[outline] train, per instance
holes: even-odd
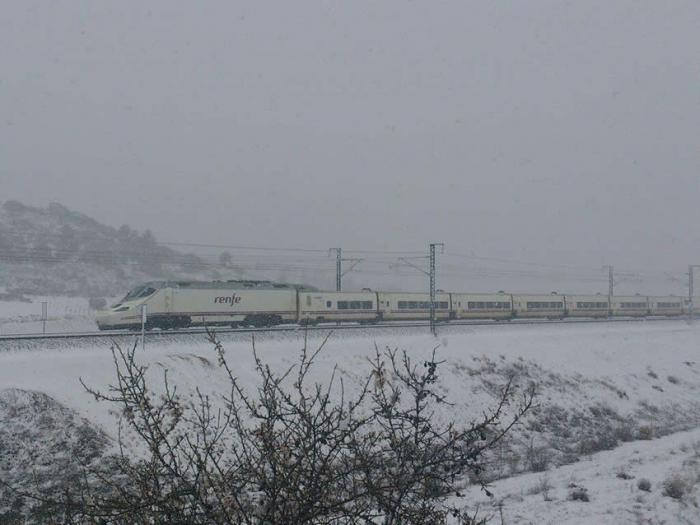
[[[176,329],[197,326],[264,327],[286,324],[313,325],[324,323],[375,323],[387,321],[416,321],[430,319],[430,295],[426,293],[373,291],[369,289],[350,292],[321,291],[309,286],[262,281],[153,281],[142,284],[131,290],[120,302],[95,315],[99,330],[140,329],[145,317],[145,329]],[[686,315],[691,307],[687,298],[676,296],[624,296],[561,294],[554,292],[547,294],[473,293],[447,292],[440,290],[435,294],[434,313],[436,321],[443,322],[454,320],[508,320],[520,318],[541,319],[674,316]]]

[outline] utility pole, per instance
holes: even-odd
[[[47,307],[48,303],[46,302],[42,302],[42,333],[45,334],[46,332],[47,312]]]
[[[342,259],[342,248],[329,248],[329,254],[335,251],[336,257],[336,291],[338,292],[342,291],[342,277],[351,271],[360,263],[365,259],[353,258]],[[342,270],[342,262],[350,262],[351,264],[349,268],[344,272]]]
[[[695,265],[691,264],[688,268],[689,268],[689,292],[688,296],[689,300],[689,320],[692,321],[694,313],[694,268],[700,268],[700,265]]]
[[[340,292],[342,288],[342,248],[335,248],[336,256],[336,292]]]
[[[410,259],[429,259],[429,270],[427,271],[423,268],[412,262],[407,258],[403,257],[399,257],[399,261],[405,266],[409,266],[421,272],[429,277],[429,295],[430,299],[429,304],[430,330],[433,335],[437,335],[437,331],[435,319],[435,303],[436,281],[436,255],[435,248],[439,246],[444,252],[444,243],[429,243],[429,253],[427,256],[411,257]]]
[[[608,316],[612,316],[612,308],[613,308],[612,304],[614,292],[614,266],[610,265],[605,265],[601,268],[608,269]]]
[[[141,304],[141,346],[143,351],[145,352],[145,334],[147,319],[147,304]]]
[[[440,246],[444,252],[444,243],[430,243],[429,247],[430,251],[429,257],[430,297],[430,325],[431,333],[436,336],[437,332],[435,318],[435,303],[436,281],[436,259],[435,250],[436,246]]]

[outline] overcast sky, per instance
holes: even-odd
[[[384,250],[423,250],[429,241],[444,241],[449,253],[598,268],[606,262],[624,268],[681,271],[690,262],[700,263],[700,1],[507,1],[197,2],[184,1],[122,2],[5,0],[0,21],[0,200],[13,199],[41,207],[54,200],[114,226],[126,223],[140,230],[150,228],[160,240],[243,245]]]

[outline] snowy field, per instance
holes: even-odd
[[[438,358],[446,361],[440,367],[440,384],[454,405],[436,417],[466,422],[493,404],[499,386],[514,375],[521,385],[533,383],[537,386],[539,407],[491,463],[495,497],[491,499],[477,493],[464,500],[471,506],[477,499],[484,514],[495,514],[495,524],[501,511],[507,523],[700,523],[700,512],[697,508],[700,450],[700,323],[690,325],[685,321],[450,327],[436,339],[415,330],[412,335],[345,332],[332,336],[318,359],[311,379],[324,383],[335,365],[350,386],[368,372],[367,357],[374,353],[374,346],[404,349],[420,363],[438,345]],[[108,340],[86,343],[28,350],[0,349],[0,390],[17,389],[42,392],[105,431],[113,439],[116,435],[116,417],[85,393],[77,378],[102,391],[115,380]],[[227,390],[226,378],[217,365],[215,353],[201,335],[181,340],[151,340],[138,358],[148,365],[154,389],[159,390],[164,369],[181,394],[190,393],[196,385],[217,397]],[[304,341],[300,333],[258,339],[258,355],[279,370],[294,364]],[[243,384],[251,390],[256,384],[249,336],[239,335],[223,339],[227,354]],[[675,475],[682,476],[687,489],[679,500],[663,494],[663,483]],[[582,487],[591,501],[570,500],[571,493]],[[650,480],[650,493],[636,488],[641,477]],[[319,335],[311,334],[309,344],[312,348],[320,342]]]
[[[700,522],[698,477],[700,473],[700,428],[652,440],[626,443],[614,450],[598,452],[574,464],[553,469],[547,472],[520,475],[496,482],[490,489],[495,495],[494,499],[487,497],[474,488],[465,495],[472,505],[481,509],[480,516],[493,516],[494,523],[499,523],[501,512],[505,523],[528,525],[589,524],[604,525],[633,524],[696,524]],[[671,492],[675,488],[684,494]]]
[[[94,311],[90,309],[86,298],[53,296],[27,296],[30,302],[20,301],[0,301],[0,335],[17,334],[42,333],[43,328],[42,315],[42,301],[47,303],[46,333],[96,331],[97,329],[94,318]]]

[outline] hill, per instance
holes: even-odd
[[[146,280],[176,278],[218,278],[217,268],[193,254],[184,254],[160,244],[149,230],[139,232],[126,225],[116,228],[102,224],[88,216],[68,209],[60,204],[52,203],[45,208],[31,207],[10,199],[0,205],[0,297],[17,298],[24,294],[43,295],[63,295],[89,297],[120,294],[135,284]]]

